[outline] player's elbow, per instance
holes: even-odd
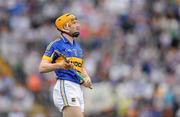
[[[38,70],[40,73],[44,73],[43,69],[42,69],[40,66]]]
[[[44,67],[40,64],[38,70],[40,73],[45,73]]]
[[[49,62],[45,60],[42,60],[39,66],[38,72],[39,71],[41,73],[46,73],[52,71],[51,68],[51,64],[49,64]]]

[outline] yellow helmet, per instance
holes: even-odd
[[[70,23],[72,21],[76,20],[76,17],[74,15],[70,13],[67,13],[63,15],[58,17],[55,22],[55,24],[56,28],[62,31],[64,27],[64,26],[66,23]]]

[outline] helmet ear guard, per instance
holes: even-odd
[[[69,24],[67,22],[63,27],[62,31],[70,33],[68,32],[70,32],[68,28],[69,28]]]

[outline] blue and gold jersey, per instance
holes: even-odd
[[[78,74],[77,75],[77,71],[81,71],[81,70],[83,66],[83,61],[82,56],[83,58],[83,52],[80,46],[76,40],[73,40],[73,44],[68,41],[67,38],[62,35],[61,36],[61,37],[50,43],[47,47],[42,59],[44,60],[48,60],[49,62],[54,63],[62,61],[64,59],[57,53],[60,53],[67,57],[69,61],[73,63],[74,65],[73,69],[67,69],[69,70],[63,69],[59,69],[55,70],[56,76],[57,74],[57,79],[66,80],[67,80],[80,84],[80,78]]]

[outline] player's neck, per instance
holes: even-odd
[[[73,44],[73,37],[65,33],[63,33],[63,36],[67,38],[70,43]]]

